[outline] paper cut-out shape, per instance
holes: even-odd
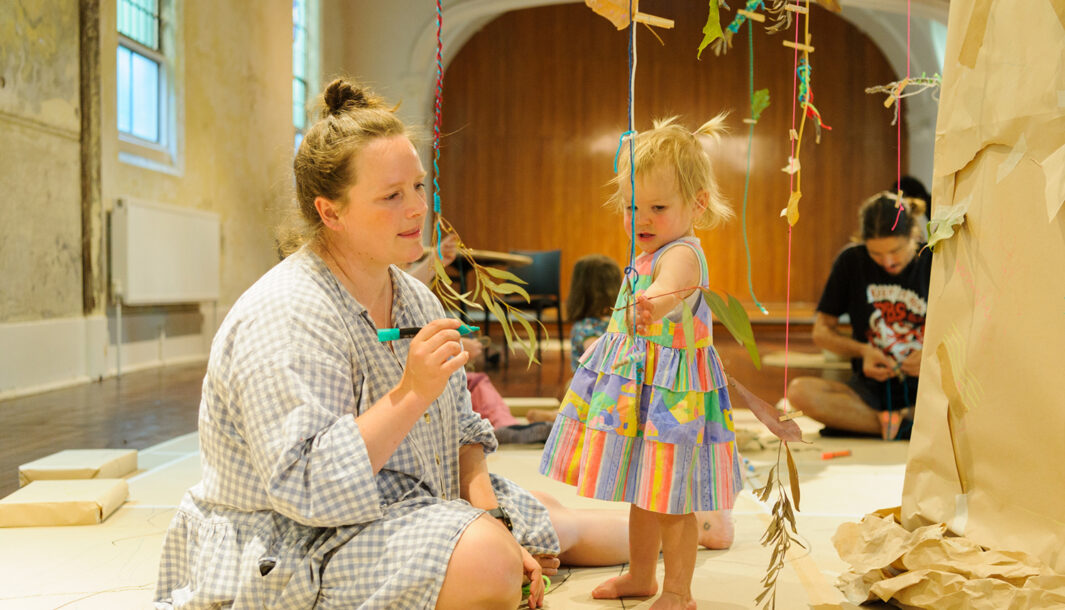
[[[948,239],[954,235],[956,227],[962,224],[972,200],[971,196],[964,199],[961,203],[951,206],[941,206],[936,208],[931,219],[927,224],[929,238],[926,246],[935,251],[935,246],[942,241]]]
[[[723,33],[720,22],[718,0],[709,0],[709,12],[707,21],[702,30],[704,36],[698,48],[697,55],[697,59],[701,58],[701,54],[704,49],[714,41],[723,37]]]
[[[630,2],[626,0],[585,0],[585,4],[595,12],[609,20],[618,30],[626,29],[630,24]],[[639,23],[644,23],[650,26],[670,29],[674,27],[673,20],[663,18],[639,12],[638,5],[638,0],[631,0],[631,8],[633,15],[633,20]]]

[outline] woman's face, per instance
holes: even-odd
[[[410,263],[420,257],[423,249],[421,241],[423,222],[427,210],[424,181],[426,174],[411,142],[404,136],[379,137],[365,146],[355,159],[357,181],[346,193],[347,205],[338,217],[341,227],[337,237],[345,242],[346,249],[355,253],[366,265],[379,266]]]
[[[890,275],[897,275],[903,271],[916,255],[916,241],[912,238],[896,236],[866,239],[864,243],[871,258]]]

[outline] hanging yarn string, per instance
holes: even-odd
[[[900,186],[902,174],[901,169],[901,154],[902,144],[901,129],[902,121],[897,121],[897,177],[896,182],[897,196],[896,206],[898,210],[895,221],[892,227],[893,232],[897,226],[903,209],[903,199]],[[907,15],[906,76],[904,83],[910,79],[911,32],[911,1],[907,0]],[[902,100],[900,96],[897,101],[896,114],[902,115]]]
[[[784,384],[783,396],[787,397],[787,390],[789,374],[790,336],[790,285],[792,265],[792,228],[793,224],[789,219],[787,239],[786,294],[785,327]],[[796,156],[798,138],[790,135],[795,133],[798,75],[798,17],[797,15],[795,31],[792,108],[791,109],[791,126],[789,134],[790,147],[789,168]],[[791,193],[789,201],[789,209],[796,193],[795,186],[795,172],[789,172],[789,189]],[[807,1],[807,10],[809,10],[809,0]]]
[[[754,126],[762,109],[756,109],[754,89],[754,61],[753,38],[753,24],[748,20],[749,82],[749,96],[751,107],[751,119],[749,123],[747,147],[747,156],[742,211],[742,225],[747,267],[747,279],[749,292],[755,304],[764,315],[768,315],[768,311],[760,302],[754,293],[752,275],[751,252],[748,238],[747,223],[747,210],[750,181]]]
[[[802,106],[805,110],[806,116],[813,118],[815,122],[816,131],[815,136],[815,142],[819,144],[821,135],[821,129],[831,130],[832,128],[824,123],[820,113],[813,104],[813,94],[810,88],[810,79],[812,68],[805,55],[799,62],[797,69],[797,75],[799,82],[799,100]]]
[[[630,249],[628,265],[625,270],[625,275],[629,283],[630,298],[635,300],[636,275],[635,260],[635,241],[636,237],[635,224],[635,145],[636,133],[634,123],[634,107],[635,73],[637,61],[636,50],[636,24],[633,18],[635,12],[634,0],[629,1],[629,35],[628,58],[629,80],[627,103],[628,130],[621,137],[622,142],[628,137],[629,149],[630,212]],[[635,337],[635,315],[633,315],[631,333]]]
[[[438,258],[443,258],[441,250],[442,237],[440,224],[441,208],[441,202],[439,180],[440,137],[442,121],[442,102],[443,80],[442,55],[442,0],[436,0],[436,53],[435,57],[436,69],[436,80],[434,96],[434,117],[432,143],[433,157],[433,205],[434,219],[433,236]]]

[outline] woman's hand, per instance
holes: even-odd
[[[870,344],[866,344],[862,349],[863,373],[866,377],[882,382],[886,381],[896,375],[896,362],[874,346]]]
[[[412,394],[429,405],[445,390],[450,375],[464,366],[469,359],[469,354],[463,350],[457,329],[461,323],[458,319],[442,318],[429,323],[412,339],[403,375],[399,385],[401,391]]]
[[[525,578],[529,580],[530,593],[528,599],[528,605],[530,609],[541,608],[543,603],[545,588],[542,576],[542,568],[540,562],[529,553],[524,547],[520,547],[522,555],[523,571]]]
[[[922,353],[922,349],[916,349],[909,354],[901,363],[901,372],[910,377],[918,377],[920,372]]]

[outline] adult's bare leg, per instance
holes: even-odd
[[[700,545],[712,550],[720,550],[730,548],[734,538],[734,525],[732,521],[730,510],[718,510],[716,511],[700,511],[695,513],[697,521],[698,539]]]
[[[546,492],[532,492],[547,508],[560,542],[560,559],[562,564],[576,566],[600,566],[624,564],[628,559],[629,554],[628,523],[628,515],[621,510],[571,509],[562,505],[557,499]]]
[[[789,385],[787,393],[788,400],[794,408],[800,410],[807,416],[833,428],[868,434],[880,434],[881,427],[877,412],[865,403],[854,390],[842,383],[811,377],[800,377],[793,380]]]
[[[523,576],[521,549],[514,538],[485,514],[473,521],[461,536],[449,561],[444,581],[436,605],[437,609],[481,609],[516,608],[520,601]]]

